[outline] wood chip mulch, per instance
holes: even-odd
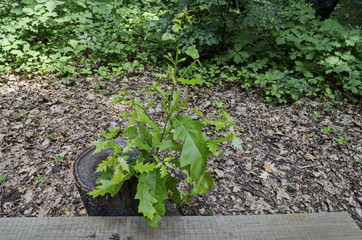
[[[289,106],[268,106],[258,94],[247,93],[236,87],[224,88],[203,88],[191,87],[189,107],[195,106],[203,113],[210,113],[214,110],[213,101],[217,100],[225,105],[229,113],[236,118],[241,134],[244,151],[236,151],[226,144],[223,160],[212,158],[207,169],[212,172],[216,186],[210,193],[193,197],[190,206],[183,210],[185,214],[207,215],[276,214],[348,211],[362,229],[362,106],[343,103],[334,106],[310,100],[301,100]],[[90,141],[101,138],[99,132],[118,125],[124,126],[125,120],[115,115],[125,110],[119,105],[112,107],[104,104],[111,96],[103,93],[116,93],[123,87],[127,86],[133,89],[141,89],[152,80],[152,73],[141,73],[137,76],[123,76],[114,81],[92,78],[78,80],[72,85],[59,84],[55,78],[51,80],[46,77],[36,77],[29,79],[21,79],[17,76],[3,75],[0,82],[0,177],[6,174],[6,178],[0,185],[0,217],[12,217],[85,216],[86,212],[75,186],[71,171],[72,164],[79,154],[91,145]],[[155,108],[149,111],[157,118],[160,109]]]

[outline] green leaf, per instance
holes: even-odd
[[[99,183],[101,184],[87,194],[95,197],[100,195],[103,196],[108,193],[111,194],[112,197],[116,195],[120,189],[122,185],[122,183],[116,184],[109,180],[100,180]]]
[[[161,88],[160,83],[153,83],[152,88],[155,90],[162,96],[164,100],[168,100],[167,93]]]
[[[103,161],[97,165],[96,171],[94,172],[106,172],[108,168],[112,166],[112,165],[110,161],[109,160],[105,160]]]
[[[5,173],[1,175],[0,178],[0,184],[4,182],[7,177],[7,173]]]
[[[169,176],[167,180],[167,188],[171,193],[171,198],[177,205],[181,204],[181,194],[178,188],[177,189],[178,180],[177,178],[170,176]]]
[[[147,102],[145,106],[146,108],[155,106],[158,104],[154,102],[158,99],[156,98],[157,97],[153,98],[149,101]]]
[[[46,7],[49,12],[53,12],[57,5],[59,5],[60,2],[60,4],[63,2],[55,1],[47,1],[45,4]]]
[[[187,79],[183,78],[177,78],[178,81],[183,84],[189,85],[193,85],[200,84],[202,83],[202,79],[198,78]]]
[[[159,215],[161,216],[165,215],[166,211],[164,203],[165,200],[168,199],[168,192],[166,184],[167,180],[167,177],[161,177],[160,173],[158,172],[156,172],[156,182],[153,189],[153,187],[152,186],[151,190],[154,189],[157,200],[158,198],[158,202],[155,206],[156,209]]]
[[[194,107],[192,108],[193,110],[199,117],[204,118],[204,114]]]
[[[21,51],[19,50],[13,50],[9,52],[12,53],[10,54],[16,55],[20,57],[25,54]]]
[[[149,131],[146,127],[146,126],[142,124],[138,124],[138,129],[140,136],[140,140],[142,140],[142,142],[146,144],[151,148],[152,144],[152,136]]]
[[[147,217],[153,222],[149,223],[153,226],[157,225],[157,223],[160,219],[160,215],[161,216],[165,215],[165,209],[164,202],[168,197],[168,193],[166,185],[167,177],[161,178],[157,170],[152,172],[144,173],[139,176],[138,181],[139,181],[137,189],[136,198],[140,200],[139,208],[139,212],[143,214]]]
[[[218,131],[226,127],[227,126],[227,122],[223,119],[220,119],[215,121],[213,120],[206,120],[202,122],[205,124],[207,124],[214,125],[217,131]]]
[[[199,193],[208,193],[210,190],[210,188],[214,188],[214,182],[211,176],[211,173],[207,172],[201,176],[197,182],[195,187],[191,190],[191,196],[194,196]]]
[[[137,130],[138,129],[134,126],[132,126],[124,130],[123,131],[124,134],[122,136],[124,137],[133,139],[138,137]]]
[[[343,65],[342,64],[338,65],[338,66],[334,68],[334,71],[337,73],[346,72],[350,73],[351,71],[351,69],[348,65],[344,64]]]
[[[180,151],[181,153],[182,149],[182,145],[179,143],[173,140],[164,140],[160,143],[156,145],[158,146],[155,146],[159,148],[162,150],[171,150]]]
[[[111,180],[113,177],[114,173],[112,169],[111,168],[107,168],[102,174],[96,181],[97,186],[99,184],[101,184],[101,180]]]
[[[33,15],[34,13],[33,9],[29,8],[23,8],[23,12],[27,14],[28,15]]]
[[[42,22],[46,22],[49,18],[50,17],[46,16],[42,15],[44,16],[40,16],[38,19]]]
[[[161,219],[161,216],[160,216],[156,214],[153,219],[149,221],[149,225],[152,227],[157,227],[158,223]]]
[[[141,177],[140,176],[139,181],[139,182],[137,186],[137,192],[134,199],[138,199],[140,202],[138,208],[138,212],[143,214],[144,216],[150,218],[148,219],[153,219],[156,212],[156,208],[152,205],[158,201],[155,197],[150,194],[150,187],[143,181],[141,181]]]
[[[165,79],[169,76],[166,74],[161,74],[155,73],[154,76],[160,79]],[[152,83],[155,84],[159,85],[159,83]]]
[[[170,104],[170,106],[167,112],[170,115],[177,110],[179,105],[178,103],[181,98],[181,90],[180,90],[173,92],[172,101],[168,104]]]
[[[127,161],[129,157],[130,156],[118,156],[116,159],[116,161],[122,169],[123,170],[127,172],[130,172],[129,165]]]
[[[161,178],[165,177],[169,174],[168,173],[166,166],[161,163],[160,162],[157,166],[159,169]]]
[[[141,174],[145,172],[150,172],[154,170],[157,166],[157,164],[155,163],[149,163],[145,164],[141,163],[138,163],[138,164],[134,166],[134,170],[135,170],[141,173]]]
[[[172,26],[172,30],[176,33],[178,33],[182,28],[179,24],[175,24]]]
[[[138,127],[140,135],[139,137],[137,130],[137,127],[133,126],[132,126],[128,128],[123,131],[125,133],[121,136],[125,137],[130,138],[132,143],[136,147],[140,150],[144,150],[149,151],[152,149],[152,141],[153,137],[152,136],[149,132],[147,128],[142,124],[138,124]]]
[[[68,42],[70,46],[74,49],[76,49],[78,47],[79,41],[72,39],[70,40],[68,41],[70,42]]]
[[[79,41],[72,39],[70,40],[68,41],[70,42],[68,42],[70,46],[74,49],[76,49],[78,47],[79,43]]]
[[[220,149],[214,141],[208,141],[207,144],[207,146],[210,152],[213,153],[214,153],[220,150]]]
[[[116,127],[114,128],[108,128],[109,133],[108,133],[104,131],[101,132],[101,135],[104,137],[112,139],[116,137],[118,134],[120,130],[120,127]]]
[[[159,216],[164,216],[166,212],[165,206],[164,203],[165,200],[168,199],[168,191],[166,185],[167,177],[161,177],[160,173],[157,170],[154,175],[155,175],[156,183],[155,181],[153,185],[151,185],[152,181],[150,181],[148,182],[152,193],[154,192],[154,194],[156,198],[158,201],[154,206]]]
[[[225,151],[223,148],[215,158],[215,160],[219,161],[222,160],[222,159],[224,155]]]
[[[127,94],[127,90],[125,87],[123,90],[111,99],[110,100],[106,102],[106,104],[112,106],[116,104],[125,100],[127,99],[123,97],[122,97],[126,92]]]
[[[172,40],[176,40],[176,39],[175,35],[174,35],[170,33],[167,32],[163,34],[162,37],[162,41]]]
[[[118,166],[116,166],[114,172],[113,176],[111,180],[113,184],[117,184],[122,183],[125,181],[126,176],[124,172],[122,167]]]
[[[180,140],[184,142],[180,158],[180,167],[189,171],[190,176],[192,180],[196,180],[205,172],[207,160],[209,155],[204,134],[203,136],[202,130],[204,125],[200,122],[189,119],[189,115],[176,115],[173,120],[173,124],[175,129],[174,134],[174,140]]]
[[[150,118],[147,114],[145,110],[142,106],[142,104],[138,98],[134,99],[134,111],[135,109],[134,116],[134,121],[144,122],[154,129],[154,130],[158,132],[162,132],[161,130],[156,123],[152,120]]]
[[[196,45],[193,45],[189,47],[185,52],[187,55],[191,57],[195,60],[199,58],[199,54],[197,48],[196,50]]]
[[[98,140],[94,141],[91,141],[92,144],[96,146],[96,148],[94,152],[93,153],[93,154],[101,152],[104,148],[115,147],[113,146],[118,145],[110,141],[102,140]]]

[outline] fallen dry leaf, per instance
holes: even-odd
[[[290,196],[284,189],[280,188],[279,190],[278,188],[277,194],[277,198],[278,200],[282,200],[283,198],[289,200],[290,200]]]
[[[261,175],[260,173],[260,178],[265,179],[263,180],[269,179],[267,178],[271,175],[267,172],[265,171],[262,171]]]
[[[311,161],[315,161],[316,157],[311,154],[308,152],[304,154],[304,158]]]
[[[263,165],[265,171],[267,171],[269,173],[275,173],[277,170],[274,165],[275,164],[267,161],[265,161],[264,163],[264,167]]]

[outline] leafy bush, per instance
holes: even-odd
[[[332,18],[321,22],[314,17],[314,10],[303,3],[295,1],[289,7],[278,13],[276,21],[265,24],[257,30],[245,27],[242,32],[232,40],[232,47],[226,53],[213,58],[214,63],[223,69],[220,76],[232,81],[240,80],[245,88],[255,85],[263,87],[268,101],[274,100],[281,103],[297,99],[303,95],[316,96],[321,97],[326,96],[334,100],[346,98],[353,100],[360,101],[362,96],[362,44],[362,32],[360,28],[353,29],[347,26],[343,26]]]
[[[193,24],[186,29],[183,30],[183,36],[180,43],[184,49],[192,45],[196,45],[206,54],[214,53],[215,46],[223,46],[235,29],[241,26],[243,17],[241,17],[245,10],[245,5],[248,0],[201,0],[197,1],[187,0],[183,0],[179,1],[163,1],[163,8],[167,9],[167,10],[158,23],[162,31],[171,32],[172,25],[172,18],[184,9],[191,9],[190,16],[193,20]]]
[[[3,47],[0,50],[0,65],[3,72],[15,71],[20,72],[42,71],[47,72],[51,71],[72,74],[78,70],[83,74],[97,73],[99,68],[112,69],[119,72],[125,71],[121,66],[127,62],[135,62],[150,61],[152,49],[147,48],[147,43],[144,39],[147,31],[148,21],[158,18],[155,14],[145,11],[138,2],[126,4],[122,1],[104,0],[105,1],[87,0],[72,1],[68,0],[51,1],[41,0],[23,0],[21,1],[7,1],[0,5],[0,14],[4,17],[0,18],[0,42]]]
[[[99,152],[105,148],[114,148],[113,153],[104,161],[98,165],[97,171],[102,172],[102,176],[97,180],[98,186],[88,194],[95,196],[104,195],[108,193],[112,196],[118,193],[123,183],[136,176],[138,183],[135,198],[139,200],[138,211],[144,215],[150,222],[150,226],[156,226],[161,217],[166,214],[164,202],[170,195],[176,204],[187,203],[189,197],[201,193],[207,193],[214,184],[211,174],[207,171],[207,161],[211,155],[217,152],[223,152],[217,145],[222,142],[229,141],[236,147],[241,147],[240,141],[234,130],[234,120],[219,103],[215,103],[219,109],[210,116],[205,116],[195,108],[194,111],[202,121],[195,120],[190,116],[181,112],[186,108],[188,100],[181,97],[187,95],[186,90],[178,87],[179,83],[193,85],[201,81],[197,79],[186,79],[178,67],[179,63],[185,61],[187,56],[193,60],[190,68],[199,63],[199,55],[197,49],[193,45],[183,52],[180,48],[180,38],[184,23],[188,19],[185,11],[174,20],[173,33],[164,34],[163,39],[177,42],[175,55],[169,54],[165,57],[170,61],[166,75],[158,75],[159,81],[152,84],[147,90],[131,91],[124,89],[108,103],[112,105],[122,102],[130,110],[119,115],[129,119],[127,128],[121,131],[119,127],[109,129],[109,133],[101,132],[105,139],[92,142],[97,146],[95,152]],[[160,106],[162,110],[162,116],[163,122],[159,124],[154,121],[148,112],[148,108]],[[141,153],[136,159],[131,160],[126,156],[119,156],[118,153],[121,149],[125,154],[134,148],[140,149]],[[142,103],[134,94],[139,93],[150,95],[154,98],[149,102]],[[179,191],[177,184],[181,181],[190,185],[190,190]],[[114,140],[120,133],[125,139],[126,146],[119,145]],[[174,176],[175,168],[181,170],[185,175],[186,179],[180,179]],[[171,90],[162,87],[162,81],[172,85]],[[203,127],[211,124],[213,131],[208,131]],[[204,130],[209,134],[204,134]]]
[[[333,100],[349,99],[353,101],[361,101],[362,88],[361,77],[362,52],[361,45],[361,26],[344,26],[334,19],[320,21],[315,18],[314,10],[301,0],[201,0],[197,1],[185,0],[150,0],[146,1],[122,0],[81,0],[77,1],[65,0],[50,1],[42,0],[8,0],[0,3],[0,73],[11,72],[47,72],[62,73],[67,79],[76,74],[97,75],[108,78],[110,72],[120,74],[138,68],[162,66],[159,62],[166,51],[175,47],[176,42],[161,42],[164,33],[172,33],[173,19],[185,8],[191,10],[192,25],[182,30],[181,49],[185,50],[191,46],[196,45],[204,59],[203,78],[206,85],[215,84],[220,77],[229,81],[239,81],[244,88],[258,86],[264,89],[267,100],[282,103],[295,100],[302,96],[327,97]],[[191,70],[188,74],[200,77],[200,72]],[[359,6],[359,1],[353,1]]]

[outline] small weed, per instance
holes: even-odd
[[[54,160],[58,161],[62,161],[64,158],[64,156],[59,156],[54,158],[56,159]]]
[[[113,92],[105,89],[103,89],[103,87],[99,84],[95,84],[90,87],[97,92],[98,92],[105,95],[111,95],[112,93]]]
[[[333,133],[338,136],[338,137],[342,135],[344,133],[342,131],[338,131],[334,130]]]
[[[111,95],[112,93],[113,92],[109,90],[105,90],[103,89],[98,91],[96,91],[104,95]]]
[[[56,136],[56,133],[53,132],[46,135],[46,137],[50,139],[52,139],[56,138],[57,134]]]
[[[80,112],[79,111],[75,106],[71,111],[72,113],[76,112]]]
[[[324,105],[324,109],[322,109],[326,112],[332,112],[334,110],[333,107],[333,103],[329,102],[324,102],[323,105]]]
[[[91,90],[92,89],[96,91],[98,91],[102,89],[102,86],[99,84],[94,84],[91,86]]]
[[[60,84],[67,85],[69,86],[74,84],[75,83],[74,78],[75,77],[70,76],[72,77],[66,77],[56,80],[55,83]]]
[[[343,136],[339,135],[339,137],[334,140],[340,145],[342,145],[349,142],[346,140],[345,139]]]
[[[212,216],[214,214],[213,210],[210,210],[206,211],[203,213],[201,214],[204,216]]]
[[[90,104],[91,107],[96,107],[98,105],[96,104]]]
[[[295,185],[298,183],[294,182],[292,182],[288,184],[288,188],[290,191],[294,191],[297,190],[297,186]]]
[[[272,130],[267,130],[266,134],[269,135],[273,135],[274,133],[274,131]]]
[[[36,181],[41,182],[46,178],[43,176],[38,176],[36,179]]]
[[[7,177],[7,173],[3,173],[0,177],[0,183],[1,185],[4,181],[5,183],[5,181]]]
[[[359,158],[357,161],[360,166],[362,167],[362,158]],[[0,182],[1,182],[1,181],[0,180]]]
[[[18,113],[16,114],[16,118],[19,119],[23,118],[26,114],[27,112],[25,111],[27,110],[22,109],[18,110]]]
[[[64,206],[63,211],[65,213],[70,211],[70,209],[66,207],[65,207]]]
[[[312,116],[314,121],[316,121],[323,116],[319,115],[321,114],[314,113],[313,116]]]
[[[322,128],[322,131],[328,133],[332,132],[333,129],[331,124],[329,124],[328,127],[326,127]]]

